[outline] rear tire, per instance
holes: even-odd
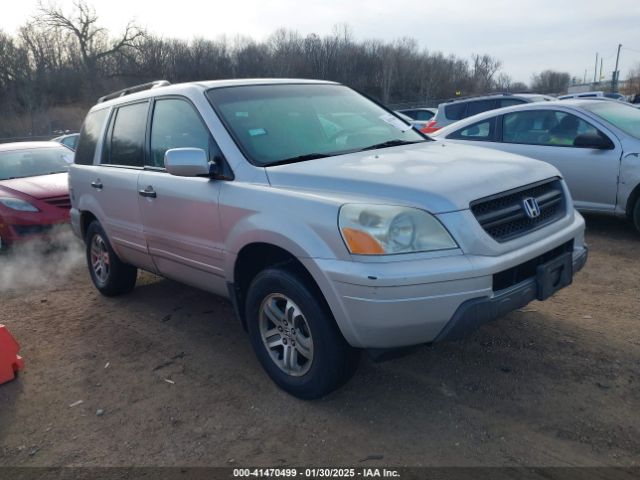
[[[96,288],[105,296],[114,296],[122,294],[129,293],[135,286],[137,275],[137,268],[121,261],[112,248],[106,234],[98,221],[94,220],[88,227],[85,239],[86,249],[86,258],[91,278]]]
[[[318,291],[304,276],[284,269],[270,268],[258,274],[249,286],[246,304],[246,315],[249,334],[255,352],[262,366],[274,382],[281,388],[292,395],[307,400],[321,397],[341,386],[354,374],[361,353],[349,345],[340,332],[328,308],[318,296]]]

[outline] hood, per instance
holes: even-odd
[[[53,174],[22,178],[18,178],[0,181],[0,194],[3,192],[10,194],[15,192],[27,195],[33,198],[40,199],[68,195],[68,173],[59,173]]]
[[[467,209],[473,200],[560,175],[556,168],[548,164],[520,156],[485,148],[447,143],[439,141],[349,154],[322,159],[265,168],[271,185],[275,187],[330,192],[357,198],[365,197],[374,203],[381,201],[420,207],[434,213],[439,213]]]

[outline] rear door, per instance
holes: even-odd
[[[144,166],[144,142],[149,106],[148,100],[119,106],[113,109],[107,129],[99,165],[95,168],[92,176],[88,179],[95,196],[95,211],[115,251],[122,260],[147,270],[155,270],[148,251],[143,231],[142,220],[138,203],[138,177]]]
[[[159,97],[154,101],[148,144],[149,153],[145,167],[138,177],[137,189],[141,192],[137,199],[144,225],[144,232],[149,251],[158,270],[162,275],[219,294],[226,295],[226,286],[223,274],[221,237],[218,204],[221,181],[206,178],[173,176],[165,171],[164,164],[164,154],[168,149],[185,147],[200,148],[206,151],[210,159],[222,163],[222,155],[195,107],[185,97]]]

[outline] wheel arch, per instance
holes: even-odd
[[[94,220],[98,220],[96,216],[92,212],[88,211],[82,211],[80,214],[80,228],[81,234],[83,239],[85,239],[87,230],[89,226]]]
[[[239,318],[246,330],[245,301],[250,284],[257,274],[268,268],[278,267],[292,271],[308,281],[308,285],[318,297],[330,313],[331,311],[325,297],[316,280],[311,273],[299,259],[288,249],[270,242],[256,241],[243,246],[235,257],[233,268],[233,279],[228,283],[229,295]]]
[[[640,183],[634,187],[629,196],[627,201],[626,208],[626,214],[628,219],[633,220],[633,212],[636,202],[640,200]]]

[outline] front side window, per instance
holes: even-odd
[[[446,138],[451,139],[458,139],[474,141],[490,141],[494,140],[495,122],[495,117],[490,119],[475,123],[451,134]]]
[[[402,110],[399,112],[409,117],[414,120],[418,120],[418,117],[419,111],[415,110]]]
[[[338,85],[315,84],[289,85],[268,85],[215,88],[206,92],[209,100],[234,138],[248,158],[258,165],[265,166],[281,163],[310,160],[364,150],[381,148],[408,143],[428,141],[404,121],[351,89]]]
[[[98,140],[101,134],[108,110],[104,109],[90,112],[85,119],[79,138],[74,160],[76,164],[85,165],[92,165],[94,160],[94,156]]]
[[[584,108],[633,137],[640,139],[640,110],[632,106],[621,103],[604,102],[594,103],[582,106]]]
[[[113,165],[136,167],[143,167],[144,145],[148,107],[148,102],[143,102],[119,107],[114,114],[108,144],[108,149],[105,150],[105,158],[102,163]]]
[[[430,111],[426,110],[420,110],[415,112],[415,116],[413,118],[420,121],[427,121],[432,119],[434,115],[434,113]]]
[[[67,172],[69,168],[69,164],[73,161],[73,153],[65,147],[35,148],[20,149],[0,152],[0,180],[38,176],[59,173]]]
[[[584,134],[599,134],[598,130],[588,123],[574,115],[565,112],[552,110],[533,110],[505,114],[503,118],[503,142],[508,143],[516,143],[553,146],[573,146],[577,136]]]
[[[151,128],[151,149],[150,166],[164,168],[164,156],[167,150],[175,148],[198,148],[204,150],[210,160],[218,160],[222,155],[213,141],[207,128],[194,108],[187,101],[173,98],[157,100],[154,107],[153,118]]]

